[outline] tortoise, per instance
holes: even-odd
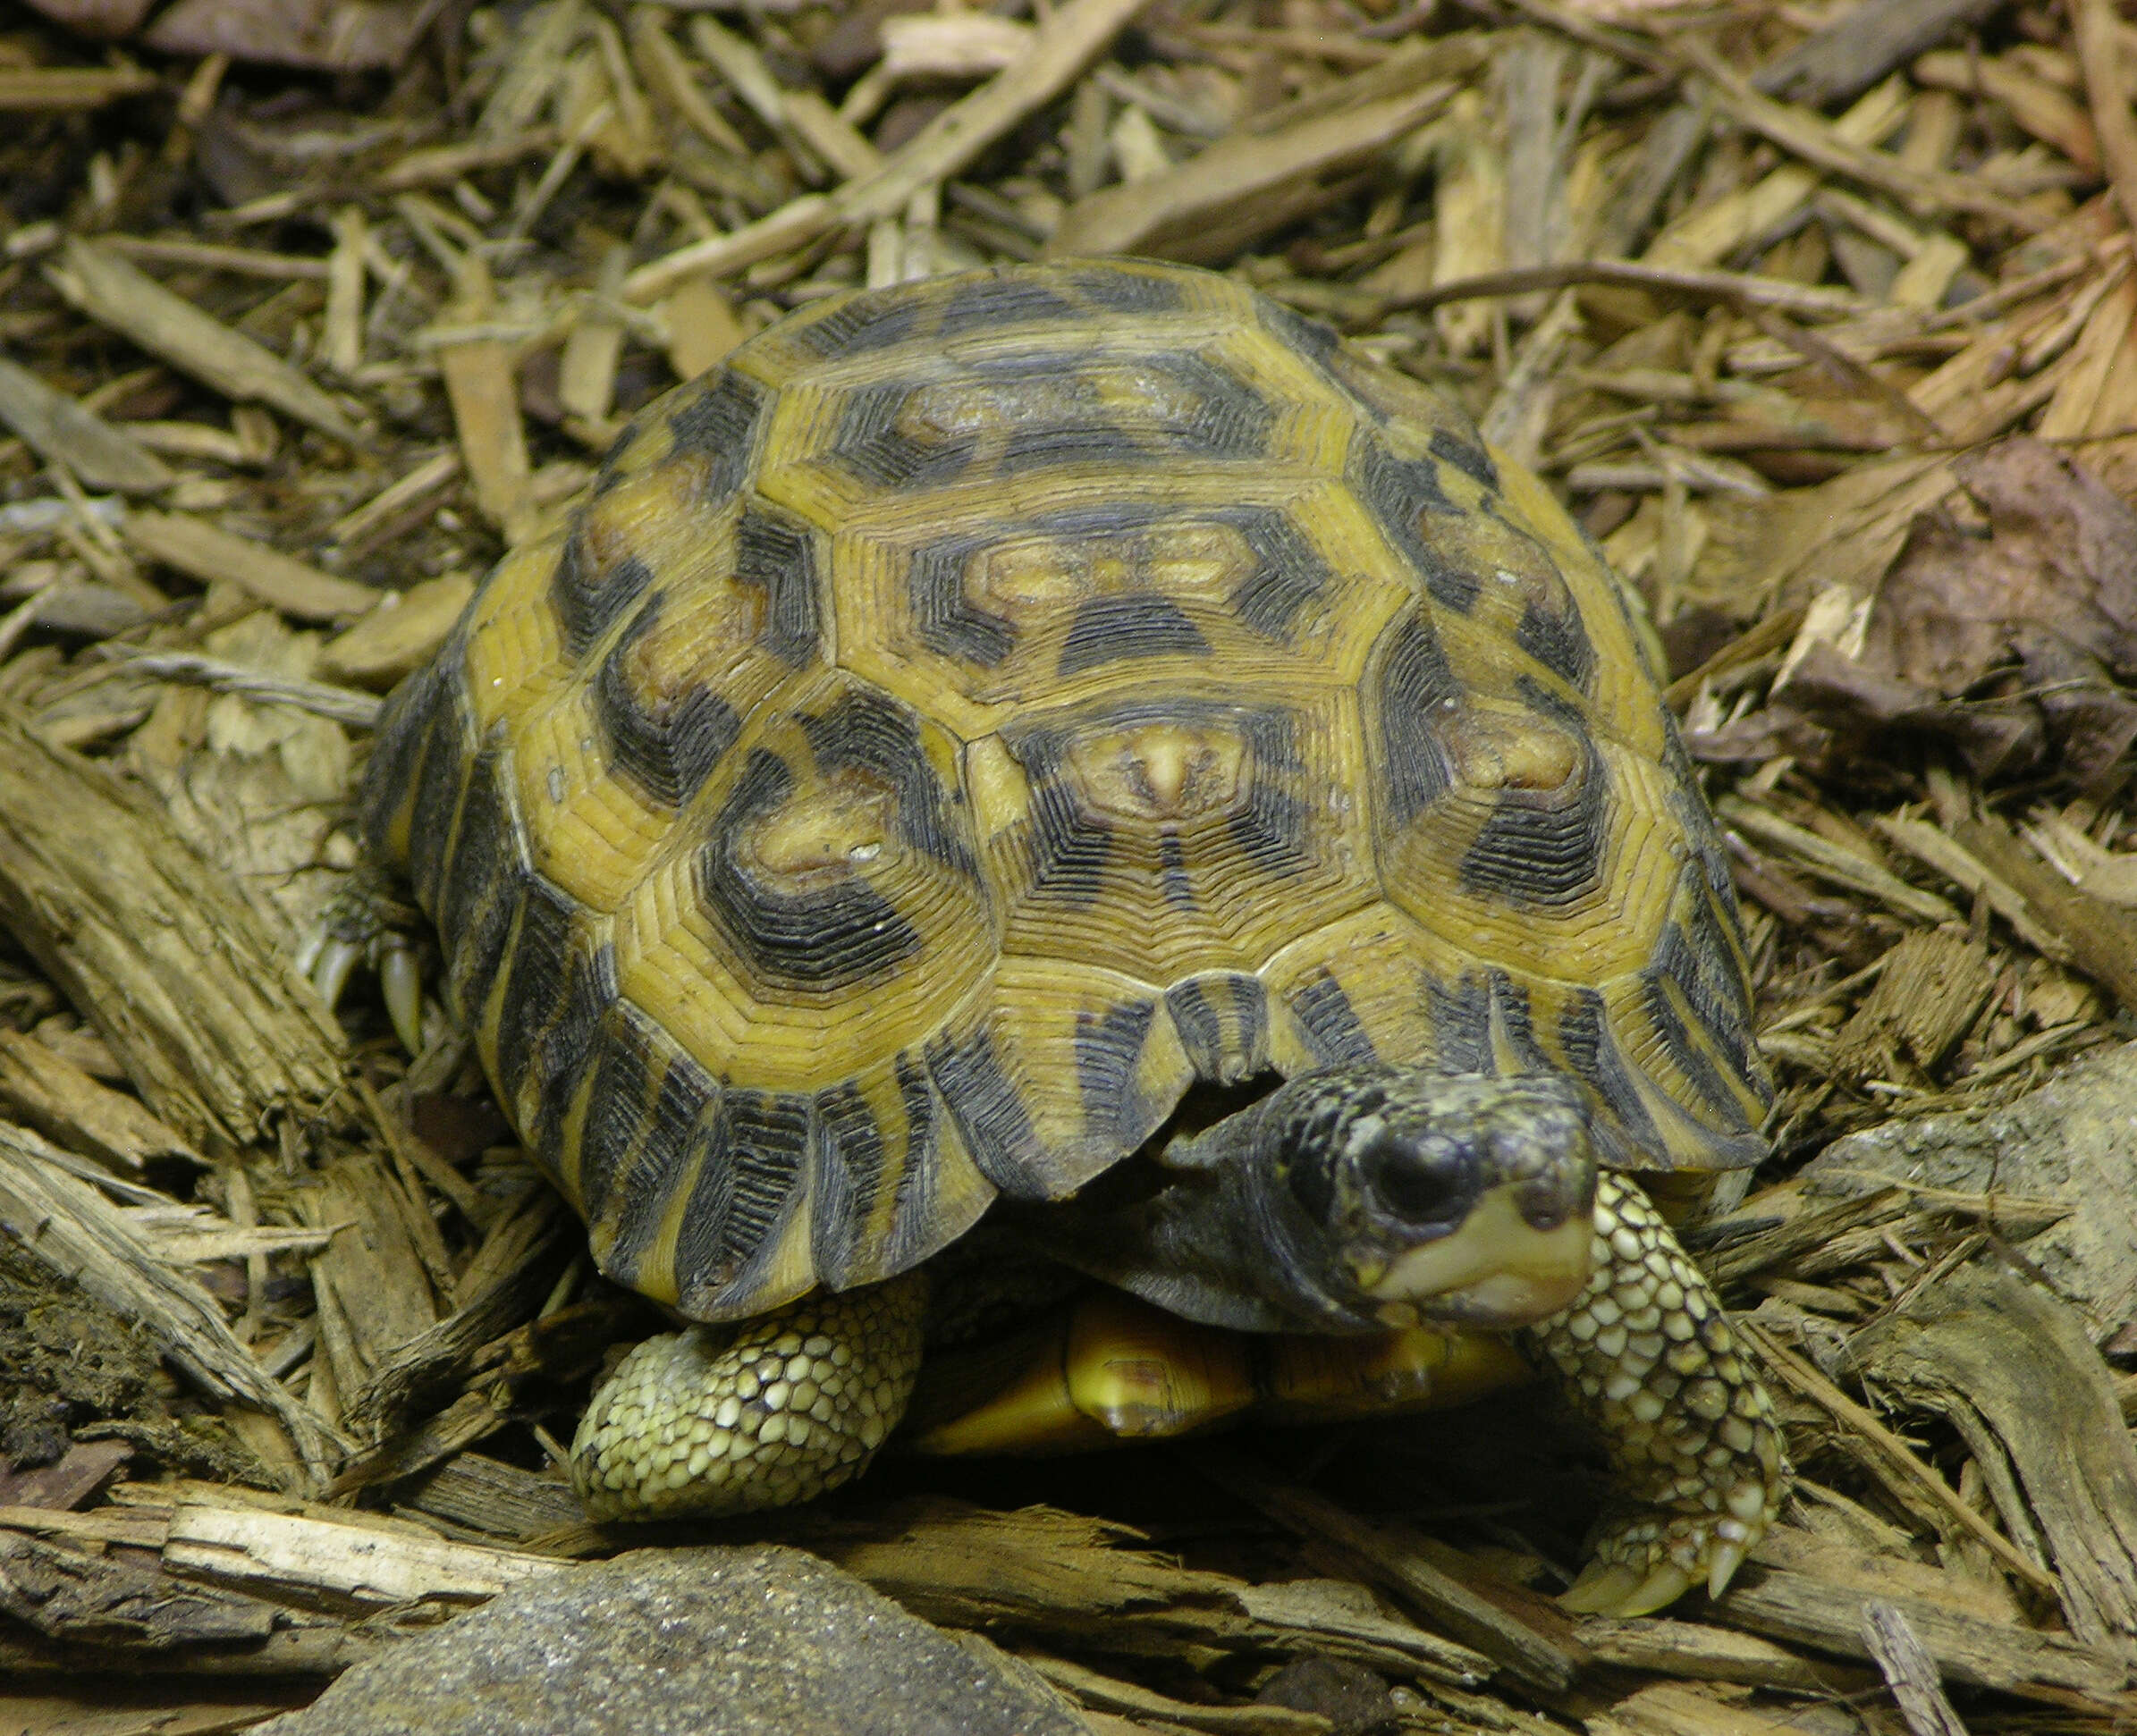
[[[391,696],[359,796],[367,852],[407,883],[440,936],[444,995],[527,1146],[587,1221],[599,1268],[688,1323],[630,1353],[593,1399],[573,1450],[575,1484],[596,1520],[742,1510],[806,1498],[857,1473],[900,1418],[922,1357],[929,1269],[984,1218],[991,1262],[1060,1262],[1113,1287],[1077,1328],[1102,1368],[1225,1364],[1224,1391],[1156,1406],[1030,1376],[1049,1416],[929,1426],[938,1447],[1194,1427],[1264,1396],[1295,1415],[1409,1403],[1505,1378],[1517,1339],[1603,1434],[1618,1484],[1572,1602],[1631,1613],[1725,1583],[1775,1513],[1788,1474],[1770,1405],[1715,1297],[1634,1174],[1676,1184],[1754,1165],[1771,1091],[1751,1034],[1745,956],[1729,875],[1631,607],[1598,553],[1536,478],[1491,451],[1449,401],[1235,280],[1160,263],[1094,260],[1003,266],[835,296],[792,313],[636,417],[559,530],[506,554],[433,661]],[[355,956],[344,935],[315,966],[332,988]],[[388,983],[405,1016],[414,984],[395,941]]]

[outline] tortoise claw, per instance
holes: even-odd
[[[1689,1589],[1694,1582],[1691,1575],[1674,1563],[1666,1562],[1655,1567],[1623,1601],[1614,1614],[1623,1617],[1644,1615],[1670,1605]]]
[[[1708,1564],[1707,1591],[1710,1598],[1719,1600],[1746,1558],[1744,1545],[1725,1541],[1715,1547]]]
[[[404,946],[388,946],[380,962],[381,984],[389,1015],[400,1041],[410,1055],[419,1053],[422,1046],[422,984],[419,963],[414,948]]]
[[[1693,1586],[1693,1578],[1673,1562],[1662,1562],[1643,1575],[1638,1569],[1626,1563],[1598,1562],[1592,1563],[1557,1601],[1569,1613],[1625,1618],[1648,1614],[1674,1602]]]
[[[1643,1580],[1636,1570],[1624,1563],[1597,1560],[1590,1563],[1567,1590],[1557,1599],[1562,1608],[1574,1614],[1603,1614],[1618,1613],[1623,1602]]]
[[[329,936],[321,936],[316,948],[308,942],[305,951],[311,956],[300,956],[299,964],[329,1008],[338,1006],[355,965],[363,959],[364,948],[357,943]]]

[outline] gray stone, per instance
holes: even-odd
[[[2066,1066],[2040,1089],[1997,1110],[1952,1113],[1890,1122],[1836,1142],[1803,1169],[1803,1177],[1820,1192],[1864,1192],[1897,1179],[1932,1188],[2054,1201],[2070,1208],[2070,1215],[2023,1244],[2023,1253],[2056,1291],[2089,1315],[2096,1339],[2137,1316],[2137,1042],[2108,1049]]]
[[[347,1673],[310,1707],[256,1727],[275,1736],[1088,1736],[1088,1726],[1057,1698],[1014,1679],[841,1571],[792,1547],[749,1546],[639,1551],[529,1583]]]

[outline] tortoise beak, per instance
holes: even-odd
[[[1437,1322],[1490,1328],[1516,1327],[1544,1319],[1570,1305],[1587,1283],[1594,1261],[1592,1209],[1538,1212],[1532,1181],[1493,1187],[1477,1199],[1462,1225],[1453,1233],[1405,1250],[1385,1262],[1377,1273],[1359,1272],[1359,1284],[1384,1323],[1393,1328]]]

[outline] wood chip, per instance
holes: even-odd
[[[807,195],[743,230],[688,246],[638,269],[626,282],[623,293],[634,302],[655,301],[687,276],[721,277],[836,230],[900,214],[916,190],[959,173],[992,143],[1057,96],[1141,9],[1147,0],[1069,0],[1047,15],[1025,58],[943,112],[869,175],[847,182],[834,196]]]
[[[42,457],[64,464],[85,486],[135,493],[156,493],[171,485],[173,474],[134,437],[101,418],[12,361],[0,357],[0,419]]]
[[[323,676],[383,692],[430,660],[474,594],[475,583],[464,574],[449,574],[412,586],[407,592],[384,594],[379,604],[320,649],[319,670]]]
[[[2137,119],[2132,113],[2133,97],[2137,94],[2128,55],[2121,42],[2119,19],[2109,0],[2072,0],[2071,14],[2075,45],[2082,70],[2101,161],[2107,166],[2116,199],[2128,223],[2137,231]]]
[[[1813,166],[1843,175],[1890,195],[1921,216],[1964,212],[1987,217],[2022,235],[2037,232],[2047,224],[2038,214],[1989,190],[1978,180],[1946,173],[1912,169],[1894,156],[1848,142],[1820,117],[1808,110],[1775,102],[1758,94],[1713,54],[1691,38],[1682,38],[1677,46],[1711,85],[1720,105],[1736,120]]]
[[[1727,798],[1716,806],[1719,816],[1760,841],[1787,852],[1814,874],[1835,884],[1871,896],[1903,915],[1930,923],[1960,923],[1964,914],[1943,897],[1914,887],[1862,855],[1765,809],[1736,798]]]
[[[1135,183],[1094,193],[1067,210],[1044,250],[1049,258],[1134,251],[1202,263],[1228,257],[1279,227],[1330,202],[1344,177],[1375,158],[1446,103],[1453,87],[1439,84],[1339,114],[1309,120],[1279,133],[1234,135],[1165,173]]]
[[[263,402],[345,443],[355,445],[360,432],[332,399],[283,359],[169,291],[109,249],[77,237],[67,240],[62,264],[46,267],[46,279],[80,311],[234,400]]]
[[[2066,883],[2044,864],[2031,858],[2000,821],[1987,817],[1962,822],[1953,828],[1953,838],[2001,882],[2016,890],[2040,923],[2062,940],[2070,961],[2114,993],[2125,1008],[2137,1009],[2137,929],[2116,908]]]
[[[378,177],[377,187],[384,194],[450,185],[479,170],[511,165],[527,158],[553,153],[561,140],[555,128],[534,127],[509,135],[410,152],[385,169]]]
[[[459,451],[450,448],[435,453],[330,526],[324,539],[330,552],[345,560],[360,554],[384,539],[403,531],[435,509],[442,497],[464,473]]]
[[[1215,1736],[1318,1736],[1333,1729],[1332,1720],[1317,1714],[1278,1707],[1198,1705],[1184,1702],[1065,1660],[1028,1652],[1018,1655],[1048,1681],[1067,1691],[1076,1702],[1099,1711],[1164,1720],[1167,1723]]]
[[[1753,1686],[1804,1693],[1847,1693],[1862,1686],[1859,1676],[1763,1639],[1728,1629],[1675,1619],[1587,1617],[1576,1624],[1575,1635],[1597,1663],[1658,1673],[1743,1683]]]
[[[126,535],[146,555],[168,565],[205,585],[227,580],[296,619],[329,622],[365,615],[377,605],[381,594],[371,587],[333,577],[251,539],[239,536],[188,513],[139,510],[130,511],[122,524]]]
[[[532,470],[519,405],[516,347],[487,329],[494,312],[494,298],[487,269],[471,256],[457,262],[460,274],[460,290],[446,323],[425,334],[438,360],[459,439],[460,454],[477,506],[511,544],[531,535],[537,521],[531,485]]]
[[[70,67],[30,68],[13,66],[0,69],[0,112],[59,112],[95,108],[157,88],[159,81],[152,72],[125,65],[106,69]]]
[[[1575,1654],[1492,1603],[1435,1564],[1423,1540],[1406,1527],[1384,1521],[1371,1525],[1331,1501],[1306,1490],[1281,1485],[1238,1457],[1204,1447],[1195,1454],[1195,1462],[1220,1486],[1301,1535],[1340,1550],[1373,1579],[1424,1613],[1427,1618],[1493,1659],[1517,1681],[1556,1692],[1572,1682],[1579,1660]]]
[[[298,1515],[189,1503],[173,1512],[163,1556],[172,1565],[212,1582],[289,1593],[333,1596],[363,1605],[390,1605],[430,1599],[474,1602],[564,1570],[567,1564],[545,1556],[450,1542],[410,1527],[388,1529],[374,1524],[345,1524]]]

